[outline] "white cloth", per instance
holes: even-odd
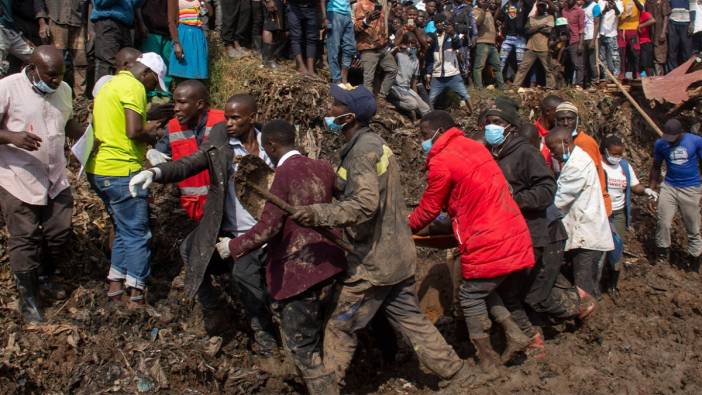
[[[297,155],[301,155],[301,153],[299,151],[295,150],[291,150],[282,156],[279,160],[276,166],[277,167],[281,167],[287,159],[288,159],[293,156]]]
[[[695,15],[694,28],[693,33],[697,33],[702,31],[702,0],[697,1],[693,0],[690,4],[690,11],[695,11]]]
[[[601,15],[600,8],[599,4],[593,1],[586,7],[582,7],[585,14],[584,33],[584,40],[590,40],[594,38],[594,19]]]
[[[607,37],[618,37],[618,30],[619,18],[616,14],[615,10],[609,6],[609,4],[604,1],[602,5],[601,5],[604,9],[600,27],[600,35]],[[620,1],[616,1],[615,5],[621,13],[623,10],[623,3]]]
[[[606,174],[607,180],[607,187],[612,203],[612,210],[620,210],[625,208],[626,201],[625,190],[627,186],[626,177],[619,163],[615,166],[610,164],[606,160],[602,160],[602,164]],[[631,187],[638,185],[640,183],[630,164],[628,164],[630,177],[631,177]]]
[[[570,157],[563,167],[557,182],[557,190],[554,202],[556,206],[564,215],[562,222],[569,236],[566,244],[565,251],[581,248],[598,251],[608,251],[613,250],[614,246],[595,163],[585,151],[576,146],[573,150]]]

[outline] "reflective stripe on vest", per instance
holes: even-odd
[[[209,190],[210,189],[206,186],[203,186],[199,187],[183,187],[179,188],[182,195],[195,196],[203,195],[207,195]]]
[[[382,176],[387,170],[389,166],[390,160],[393,155],[393,153],[389,146],[383,144],[383,154],[376,164],[376,172],[378,176]],[[346,168],[340,166],[337,171],[337,175],[343,180],[346,181],[348,176],[348,172]]]

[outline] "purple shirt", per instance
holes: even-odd
[[[68,85],[63,81],[55,93],[43,96],[34,91],[24,70],[0,80],[0,128],[15,132],[27,131],[40,137],[42,141],[37,151],[27,151],[11,145],[0,145],[0,186],[21,201],[34,205],[45,205],[62,191],[70,186],[66,176],[67,163],[64,150],[66,122],[72,117],[72,92]]]
[[[346,266],[345,254],[340,248],[313,229],[300,226],[275,205],[267,202],[259,222],[246,233],[230,241],[229,245],[232,257],[237,258],[268,243],[267,283],[272,299],[283,300],[299,294],[345,270]],[[306,206],[317,203],[328,203],[332,201],[334,183],[336,176],[330,164],[326,161],[310,159],[301,155],[293,155],[277,167],[270,192],[294,206]]]

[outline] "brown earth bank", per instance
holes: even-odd
[[[129,312],[106,302],[104,278],[108,268],[109,221],[101,202],[84,181],[71,178],[76,202],[73,241],[61,265],[60,283],[69,289],[69,299],[47,306],[48,323],[40,326],[23,325],[16,310],[16,296],[4,249],[0,255],[0,388],[1,393],[218,393],[304,393],[304,387],[282,355],[275,361],[260,360],[252,352],[245,316],[235,298],[225,297],[231,307],[219,334],[207,333],[198,304],[184,298],[178,246],[193,225],[179,209],[174,186],[155,187],[152,192],[153,263],[148,299],[152,307]],[[543,361],[522,359],[503,369],[501,378],[487,385],[456,390],[461,393],[698,393],[702,393],[702,316],[700,276],[680,269],[681,254],[674,254],[673,265],[650,266],[655,219],[643,200],[637,200],[636,221],[626,241],[626,273],[621,282],[621,296],[615,303],[606,295],[596,315],[584,325],[568,322],[545,326],[547,358]],[[259,97],[261,119],[280,117],[295,121],[300,131],[300,145],[311,155],[332,159],[340,141],[321,129],[329,89],[323,80],[258,69],[254,60],[246,59],[233,63],[218,60],[212,69],[226,77],[212,89],[215,104],[219,106],[230,92],[248,90]],[[377,346],[388,339],[374,339],[362,332],[360,346],[350,370],[343,393],[419,394],[439,392],[436,379],[420,366],[410,348],[400,339],[399,350],[391,360],[384,359]],[[556,92],[575,101],[580,107],[585,128],[599,138],[615,131],[629,143],[628,154],[641,180],[647,180],[654,134],[621,97],[596,90],[586,91],[569,90]],[[452,319],[446,253],[420,249],[418,287],[423,308],[462,357],[472,362],[474,354],[463,324]],[[416,130],[405,118],[383,106],[373,127],[386,139],[402,164],[404,193],[409,208],[417,203],[424,186],[424,165]],[[507,94],[520,100],[525,118],[545,93],[539,90]],[[468,135],[476,135],[476,117],[455,113]],[[485,109],[497,92],[486,90],[473,97],[474,106]],[[684,233],[678,222],[674,236],[676,251],[683,251]],[[216,279],[223,292],[230,288],[227,275]],[[665,110],[660,106],[650,112],[660,121]],[[494,333],[495,345],[500,343],[501,333]]]

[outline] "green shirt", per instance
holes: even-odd
[[[93,128],[95,136],[100,142],[97,152],[93,154],[86,165],[86,169],[88,173],[104,176],[127,176],[131,173],[141,170],[145,159],[146,143],[133,140],[126,135],[126,122],[125,109],[131,110],[142,116],[145,122],[147,101],[145,87],[130,71],[121,71],[107,82],[100,90],[94,100],[93,115]]]

